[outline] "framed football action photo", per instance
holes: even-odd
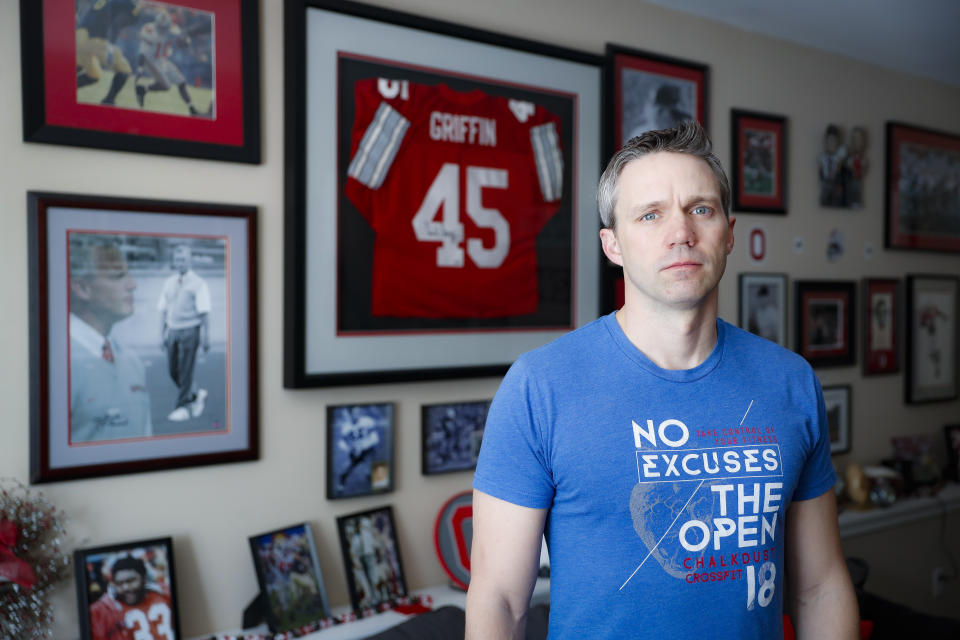
[[[851,385],[836,385],[822,388],[826,411],[830,441],[831,454],[845,453],[850,451],[851,447]]]
[[[786,214],[786,120],[784,116],[732,109],[731,117],[732,158],[731,162],[733,199],[733,210],[751,213],[765,213]]]
[[[895,279],[866,278],[863,283],[864,346],[863,375],[895,373],[901,369],[899,357],[900,341],[899,329],[900,325],[900,281]]]
[[[854,364],[856,359],[855,325],[856,321],[856,283],[839,281],[796,281],[796,311],[795,350],[815,367],[838,366]]]
[[[960,136],[921,128],[897,122],[887,122],[885,209],[886,213],[885,246],[889,248],[960,252],[960,182],[956,177],[956,167],[960,162]]]
[[[916,274],[906,276],[906,347],[905,399],[907,403],[919,403],[952,400],[958,396],[958,334],[958,297],[960,293],[960,277],[945,275],[923,275]]]
[[[490,400],[424,405],[422,409],[422,474],[428,475],[474,469],[477,462]]]
[[[390,492],[394,486],[394,405],[390,403],[327,406],[327,499],[335,499]]]
[[[256,0],[20,0],[24,141],[254,163],[260,163],[259,8]]]
[[[739,288],[739,304],[738,325],[745,330],[770,340],[787,348],[787,278],[785,274],[756,273],[741,273],[738,278]]]
[[[30,275],[31,481],[40,482],[254,459],[258,452],[257,430],[255,208],[240,206],[32,192],[27,195]]]
[[[353,610],[358,611],[389,605],[396,599],[408,595],[392,509],[389,505],[367,511],[337,517],[337,527],[347,575],[349,593]]]
[[[81,640],[113,640],[119,637],[174,640],[180,640],[180,635],[172,539],[168,537],[76,550],[74,554],[75,577],[80,625]]]
[[[500,374],[520,354],[595,318],[598,222],[592,197],[599,175],[599,57],[361,4],[320,0],[286,1],[287,136],[285,385],[291,387],[350,384]]]
[[[266,603],[266,612],[269,628],[275,633],[284,633],[331,617],[325,586],[310,525],[305,522],[250,537],[249,543],[257,575],[260,592]]]

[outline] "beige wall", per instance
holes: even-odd
[[[241,611],[257,590],[245,537],[251,534],[305,519],[313,523],[332,604],[346,604],[345,576],[336,543],[335,515],[391,503],[397,509],[399,536],[410,585],[415,588],[444,580],[431,543],[433,515],[445,498],[470,486],[470,474],[423,478],[419,471],[419,408],[421,403],[492,396],[499,380],[491,379],[294,391],[282,389],[283,259],[283,54],[282,9],[279,0],[262,1],[263,164],[255,166],[22,143],[18,2],[0,2],[0,59],[4,60],[0,112],[0,210],[2,214],[0,300],[5,300],[0,346],[6,365],[0,371],[0,473],[26,479],[28,472],[28,310],[25,192],[39,190],[252,204],[258,207],[262,459],[256,462],[51,484],[42,489],[70,515],[69,529],[76,544],[89,546],[164,534],[174,536],[183,634],[190,636],[239,625]],[[744,270],[786,272],[793,278],[901,277],[908,272],[958,273],[960,256],[883,251],[883,125],[890,118],[945,130],[959,131],[960,90],[749,34],[632,1],[497,0],[481,3],[411,0],[389,4],[396,8],[600,54],[607,40],[710,64],[710,128],[721,160],[729,158],[729,109],[736,106],[789,116],[789,216],[738,216],[739,239],[755,223],[767,229],[769,255],[764,265],[751,265],[742,249],[735,250],[721,293],[721,315],[736,321],[736,273]],[[325,407],[329,402],[398,401],[398,490],[389,496],[330,502],[324,498]],[[960,401],[907,408],[902,402],[902,375],[863,379],[857,366],[821,371],[824,384],[853,383],[853,453],[835,460],[841,467],[849,460],[872,462],[887,454],[891,434],[931,432],[960,417]],[[855,212],[829,211],[817,207],[815,161],[824,127],[829,122],[866,125],[871,135],[870,171],[866,179],[865,210]],[[75,597],[69,584],[57,594],[57,638],[76,637]],[[836,264],[827,264],[823,250],[831,227],[845,232],[848,253]],[[891,536],[890,554],[900,554],[903,545],[929,546],[926,540]],[[806,253],[797,257],[790,246],[797,234],[806,238]],[[869,549],[884,548],[883,537],[872,536]],[[864,259],[865,242],[876,248],[872,261]],[[925,538],[935,535],[935,527],[914,529]],[[896,589],[897,579],[884,579],[885,588]]]

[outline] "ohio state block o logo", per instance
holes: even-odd
[[[751,258],[755,261],[760,261],[764,259],[766,252],[766,236],[764,230],[760,228],[753,228],[749,234],[749,251]]]
[[[437,554],[443,568],[455,585],[463,589],[467,589],[470,577],[470,552],[472,541],[472,491],[466,491],[455,495],[441,508],[436,519],[434,537]]]

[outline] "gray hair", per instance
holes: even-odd
[[[107,266],[107,267],[125,263],[125,256],[118,246],[117,240],[113,238],[99,234],[79,233],[69,233],[69,277],[74,278],[92,278]]]
[[[712,150],[711,142],[700,124],[695,121],[679,123],[675,128],[649,131],[631,139],[611,158],[600,179],[597,198],[601,220],[604,227],[614,230],[616,221],[614,211],[618,194],[618,181],[621,173],[628,163],[643,156],[658,152],[668,152],[685,153],[703,159],[710,167],[718,182],[724,214],[729,217],[731,206],[731,191],[728,178],[719,160]]]

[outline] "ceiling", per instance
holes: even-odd
[[[731,25],[738,28],[860,60],[883,67],[935,80],[960,87],[960,0],[644,0],[649,3]]]

